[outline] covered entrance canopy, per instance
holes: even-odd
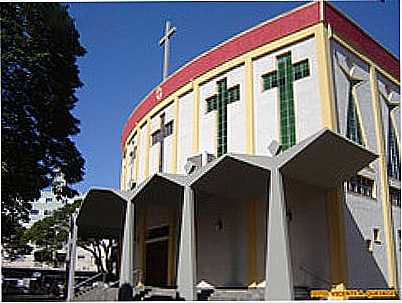
[[[85,196],[77,219],[78,231],[78,236],[82,238],[113,238],[118,237],[122,234],[126,210],[126,205],[128,200],[129,194],[112,189],[102,188],[91,188]]]
[[[352,141],[347,139],[342,136],[327,129],[323,129],[317,133],[284,152],[275,158],[275,161],[280,168],[281,173],[286,176],[313,185],[328,189],[336,188],[370,163],[377,158],[377,155]]]
[[[87,236],[103,234],[102,236],[124,232],[120,282],[134,285],[135,264],[139,264],[143,252],[138,250],[140,241],[145,241],[134,236],[137,229],[144,238],[146,230],[141,229],[141,219],[146,215],[148,219],[159,218],[166,209],[169,218],[176,217],[174,232],[168,233],[177,239],[170,240],[169,249],[173,258],[169,257],[170,279],[177,288],[181,296],[187,299],[194,299],[197,280],[197,271],[203,271],[197,261],[196,250],[207,243],[220,244],[219,240],[201,243],[196,241],[201,229],[212,226],[217,235],[222,229],[221,235],[231,228],[228,219],[224,222],[220,222],[219,217],[225,214],[224,210],[214,218],[204,214],[205,220],[212,218],[212,224],[197,224],[201,211],[209,206],[212,211],[221,204],[229,202],[229,211],[231,201],[236,201],[239,210],[250,201],[262,201],[261,214],[267,218],[260,226],[248,226],[253,220],[243,220],[244,229],[255,228],[263,230],[261,241],[266,248],[263,256],[250,256],[246,251],[231,261],[234,268],[248,264],[236,264],[237,260],[248,260],[255,265],[253,258],[262,259],[261,266],[266,276],[277,277],[266,282],[266,299],[293,299],[293,290],[286,208],[286,197],[284,179],[297,180],[324,190],[335,189],[375,159],[376,154],[327,129],[324,129],[275,157],[232,154],[226,154],[189,175],[156,174],[150,177],[129,194],[107,189],[92,189],[85,198],[78,220],[79,234]],[[238,252],[237,248],[228,246],[228,250]],[[241,274],[233,272],[233,277],[237,279]],[[249,266],[249,274],[256,270]],[[210,240],[213,234],[209,233],[206,238]],[[229,234],[236,234],[236,230],[231,230]],[[153,216],[148,215],[157,209]],[[148,221],[145,226],[152,223]]]

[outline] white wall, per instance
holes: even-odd
[[[138,153],[139,160],[138,165],[139,165],[138,174],[137,184],[138,184],[145,180],[145,157],[147,144],[147,140],[149,140],[149,138],[147,135],[147,127],[146,123],[141,127],[140,132],[140,141]]]
[[[382,202],[383,193],[381,189],[378,160],[375,160],[369,169],[365,169],[363,175],[375,181],[376,194],[374,198],[365,197],[354,193],[346,192],[345,197],[346,203],[345,214],[347,251],[348,257],[348,267],[349,287],[353,288],[386,287],[387,275],[386,242],[385,244]],[[338,131],[346,137],[349,83],[341,68],[351,71],[352,77],[363,80],[356,88],[356,101],[361,115],[360,118],[361,126],[365,141],[365,147],[378,154],[378,146],[376,136],[376,131],[368,65],[334,41],[331,41],[331,52],[334,84],[338,125]],[[373,253],[368,252],[366,240],[373,239],[373,228],[379,228],[383,243],[373,245]],[[384,135],[388,133],[388,110],[380,96],[380,106]],[[384,78],[379,75],[378,86],[380,92],[384,92]],[[387,147],[387,134],[384,138]],[[347,57],[351,65],[347,66]],[[398,89],[393,85],[394,90]]]
[[[240,100],[232,103],[227,106],[228,111],[227,120],[227,146],[228,152],[241,153],[246,153],[246,113],[247,115],[245,100],[245,70],[244,65],[242,65],[206,82],[200,86],[200,108],[199,112],[200,122],[200,142],[199,151],[202,152],[206,151],[216,155],[217,151],[217,111],[215,110],[207,113],[207,106],[206,99],[216,94],[217,94],[217,82],[222,79],[227,78],[227,87],[228,89],[236,85],[240,84]]]
[[[192,153],[193,129],[193,110],[194,106],[193,101],[193,92],[190,92],[185,95],[179,98],[179,117],[177,123],[178,128],[177,147],[177,173],[181,174],[185,173],[184,167],[187,161],[187,158],[191,157]]]
[[[131,182],[135,182],[135,160],[132,155],[130,155],[133,151],[134,153],[134,148],[137,144],[137,135],[134,135],[127,147],[127,151],[125,161],[125,165],[126,173],[124,188],[125,190],[129,190],[131,185]]]
[[[246,287],[248,284],[248,244],[247,233],[248,229],[247,216],[247,204],[242,201],[226,200],[222,198],[213,197],[207,201],[196,201],[197,217],[197,236],[197,282],[204,280],[213,285],[223,287],[232,287],[241,286]],[[215,226],[219,219],[223,224],[223,230],[216,230]]]
[[[255,146],[256,154],[266,155],[268,152],[267,148],[272,140],[276,140],[280,143],[279,88],[272,88],[263,92],[263,84],[262,75],[272,71],[277,70],[277,61],[275,57],[291,51],[292,64],[308,58],[310,70],[310,76],[295,81],[293,85],[294,103],[296,127],[296,142],[300,142],[309,136],[320,130],[322,126],[321,118],[321,109],[319,89],[319,81],[317,69],[316,44],[314,37],[300,42],[273,52],[267,55],[261,57],[253,61],[254,105],[254,114]]]
[[[150,137],[155,131],[160,130],[160,125],[161,121],[160,118],[162,114],[165,114],[165,125],[174,119],[174,104],[170,103],[169,105],[154,115],[151,119],[151,130]],[[163,151],[164,155],[163,172],[167,173],[171,172],[171,168],[173,148],[172,142],[173,138],[173,133],[164,139],[164,149]],[[150,146],[150,159],[149,174],[151,175],[159,171],[160,151],[160,142]],[[175,121],[172,122],[175,123]]]
[[[293,280],[294,286],[306,286],[310,287],[328,289],[329,285],[324,281],[331,281],[330,274],[330,250],[328,237],[329,233],[328,224],[328,217],[326,208],[327,200],[326,192],[318,188],[295,180],[285,179],[285,196],[287,200],[287,207],[291,214],[291,219],[288,223],[291,253],[292,257]]]

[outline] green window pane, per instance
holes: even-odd
[[[281,140],[282,148],[285,150],[295,144],[295,126],[294,115],[293,92],[293,86],[294,74],[293,67],[291,61],[291,57],[290,53],[285,54],[285,55],[277,57],[278,63],[278,76],[277,74],[278,82],[280,105],[280,126]]]
[[[389,116],[388,122],[389,120],[388,139],[388,163],[387,167],[389,176],[398,180],[400,180],[400,163],[399,152],[394,128],[392,124],[391,118]]]
[[[277,72],[275,71],[273,72],[271,72],[262,76],[263,80],[263,89],[264,91],[278,86],[277,79]]]
[[[361,126],[359,118],[357,112],[357,110],[355,102],[353,95],[353,86],[357,84],[358,83],[357,81],[353,81],[350,85],[349,92],[349,100],[347,114],[347,129],[346,136],[351,140],[361,145],[363,144],[361,132]]]

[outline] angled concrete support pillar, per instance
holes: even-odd
[[[179,255],[178,266],[177,287],[179,295],[186,300],[196,300],[196,293],[195,289],[196,277],[196,257],[195,244],[194,199],[194,192],[189,186],[185,186],[184,191],[184,198],[183,202],[181,226],[180,240]]]
[[[121,266],[120,273],[120,287],[124,284],[129,284],[130,286],[134,286],[134,232],[135,206],[131,201],[127,201],[126,214],[125,220],[123,240],[122,247]]]
[[[290,251],[288,233],[288,228],[286,214],[286,206],[284,196],[284,188],[282,176],[278,168],[274,168],[271,172],[269,192],[268,211],[267,245],[266,266],[266,279],[265,300],[294,300],[293,289],[293,282]]]
[[[67,296],[66,301],[72,301],[74,297],[75,279],[76,256],[77,240],[77,224],[76,220],[77,218],[77,214],[76,212],[72,214],[72,216],[70,220],[70,225],[69,248],[69,252],[68,250],[69,255],[68,278]]]

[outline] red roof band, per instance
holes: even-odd
[[[181,87],[210,70],[228,61],[259,47],[285,36],[318,23],[320,22],[320,2],[316,2],[290,12],[285,15],[262,24],[226,42],[214,49],[200,56],[183,67],[173,74],[165,81],[160,86],[163,93],[162,97],[157,98],[156,88],[136,107],[130,116],[123,129],[121,144],[123,149],[126,141],[131,131],[142,118],[154,107],[161,101],[176,91]],[[324,19],[340,37],[349,42],[352,46],[371,59],[394,77],[399,80],[399,61],[379,44],[355,24],[334,8],[324,2]]]

